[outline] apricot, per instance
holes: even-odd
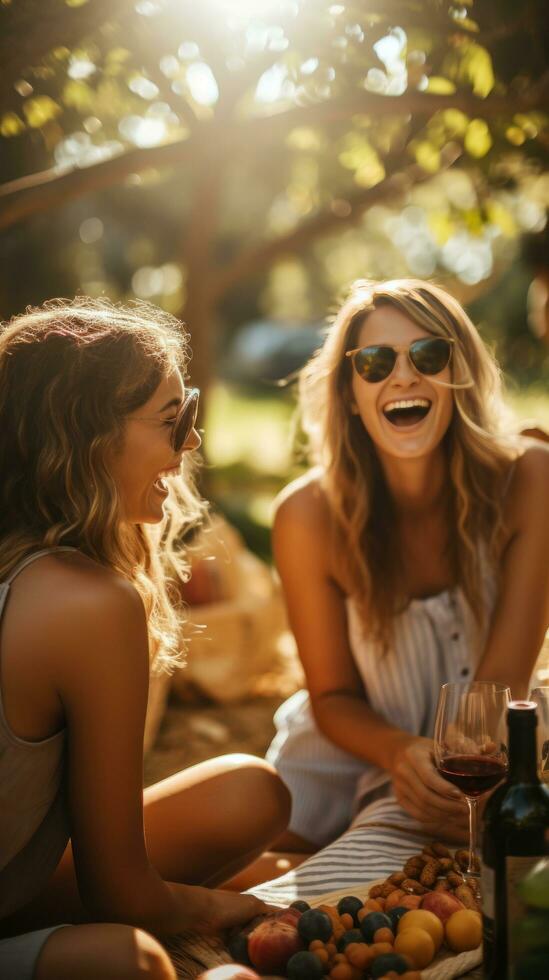
[[[354,920],[352,915],[348,913],[344,913],[340,915],[340,923],[346,931],[353,929],[354,925]]]
[[[359,922],[371,911],[383,911],[381,904],[378,899],[368,899],[362,909],[359,910],[357,914],[357,918]]]
[[[426,930],[415,927],[410,928],[400,932],[396,938],[393,951],[408,956],[413,966],[419,969],[422,969],[431,963],[435,955],[435,944],[430,934]]]
[[[404,897],[406,894],[403,890],[396,888],[387,898],[385,902],[385,911],[388,912],[391,908],[397,907],[401,904],[400,899]]]
[[[374,959],[380,955],[393,952],[393,944],[386,942],[376,942],[369,947]]]
[[[440,919],[430,911],[422,909],[408,911],[400,920],[398,927],[399,934],[404,930],[415,927],[425,930],[430,934],[435,946],[435,951],[438,951],[444,938],[444,928]]]
[[[476,911],[468,909],[462,909],[453,913],[446,921],[445,930],[446,941],[449,947],[455,952],[461,952],[476,949],[482,941],[482,926],[481,915]]]
[[[394,935],[391,929],[387,927],[384,927],[377,929],[373,936],[374,944],[379,943],[384,943],[386,942],[392,945],[394,942]]]
[[[329,975],[332,980],[353,980],[353,969],[349,963],[345,962],[346,963],[337,963],[331,970]]]
[[[345,951],[345,955],[349,963],[353,966],[361,970],[365,970],[370,964],[373,958],[370,947],[364,943],[354,943],[348,945]]]
[[[415,895],[409,894],[405,894],[403,898],[400,899],[399,904],[400,907],[404,907],[410,910],[419,908],[421,904],[422,900],[422,896]]]

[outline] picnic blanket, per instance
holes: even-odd
[[[371,886],[401,868],[410,856],[421,851],[431,840],[401,809],[394,797],[387,797],[369,805],[363,813],[358,815],[349,830],[332,843],[314,854],[298,867],[279,877],[250,889],[251,893],[268,902],[285,907],[298,898],[308,901],[310,905],[336,904],[340,897],[350,893],[365,900]],[[180,977],[189,978],[194,977],[204,970],[231,961],[220,939],[185,937],[172,942],[168,948]],[[472,980],[480,974],[470,972],[481,964],[481,949],[461,954],[443,954],[428,968],[421,973],[426,980],[447,980],[466,975]],[[456,847],[449,842],[448,848]]]

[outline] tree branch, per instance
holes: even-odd
[[[361,218],[364,212],[380,201],[402,195],[414,184],[430,179],[434,176],[420,168],[416,163],[397,173],[393,173],[374,187],[359,191],[345,199],[350,211],[342,214],[330,207],[323,210],[285,235],[258,246],[253,246],[239,253],[229,265],[221,269],[215,278],[213,286],[217,300],[243,278],[247,278],[260,271],[281,256],[298,251],[320,236],[336,232],[343,228],[356,224]],[[443,152],[443,170],[449,167],[460,157],[460,151],[455,145]]]
[[[350,120],[353,114],[387,115],[392,113],[427,117],[445,108],[457,108],[469,115],[493,118],[503,115],[511,116],[516,113],[543,106],[548,83],[545,77],[542,84],[533,87],[532,91],[511,99],[501,96],[490,96],[484,99],[465,93],[443,96],[413,91],[394,97],[365,92],[314,105],[295,108],[268,116],[259,116],[240,123],[234,122],[215,127],[216,136],[222,138],[225,151],[248,138],[279,139],[281,133],[300,125],[319,125]],[[89,192],[105,188],[133,173],[152,167],[178,166],[199,151],[200,141],[212,139],[212,122],[200,122],[192,137],[159,147],[132,150],[108,161],[60,175],[55,169],[36,174],[0,185],[0,194],[7,202],[0,212],[0,230],[36,213],[47,210]]]
[[[135,6],[133,0],[117,0],[116,7],[111,0],[94,0],[79,7],[69,9],[63,0],[25,0],[4,8],[0,15],[0,58],[2,86],[4,90],[11,88],[16,81],[25,75],[27,70],[37,65],[60,43],[69,48],[80,43],[114,14],[118,20],[121,14],[132,10]],[[41,29],[35,29],[38,22]]]

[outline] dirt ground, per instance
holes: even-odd
[[[145,784],[149,785],[180,770],[218,755],[236,752],[250,753],[262,757],[274,733],[273,713],[284,698],[279,695],[257,697],[241,702],[222,705],[206,701],[197,701],[183,704],[171,696],[152,750],[147,755],[145,761]]]

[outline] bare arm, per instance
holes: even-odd
[[[129,583],[114,580],[88,583],[85,599],[80,593],[63,604],[63,623],[59,624],[55,666],[59,693],[65,709],[68,737],[68,789],[74,861],[82,900],[94,918],[140,925],[159,935],[194,929],[221,928],[248,920],[263,908],[255,899],[163,881],[148,860],[143,825],[142,792],[142,747],[149,672],[146,621],[141,599]]]
[[[548,513],[549,485],[549,451],[544,445],[532,445],[518,461],[508,496],[505,518],[509,531],[509,538],[502,556],[499,594],[485,650],[476,675],[477,679],[499,681],[510,686],[514,698],[524,698],[528,693],[528,683],[549,624],[549,522]]]
[[[330,532],[327,505],[317,484],[310,483],[297,489],[283,500],[276,514],[273,539],[275,559],[282,581],[290,620],[305,673],[313,712],[319,729],[335,744],[348,752],[389,772],[402,805],[414,816],[426,823],[451,818],[460,820],[464,813],[462,802],[454,802],[460,795],[451,785],[439,776],[432,762],[431,741],[411,735],[389,723],[369,706],[349,645],[344,594],[334,577],[330,565]]]

